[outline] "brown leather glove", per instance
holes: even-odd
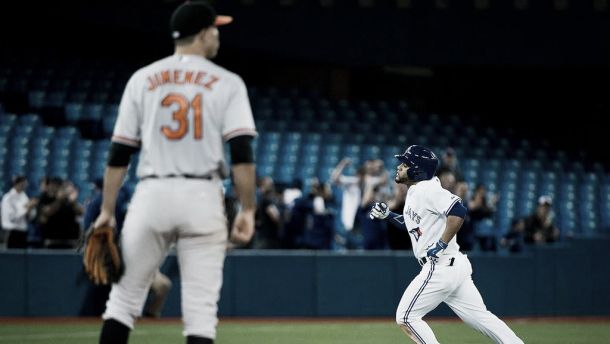
[[[116,234],[113,227],[108,226],[101,226],[101,227],[89,229],[86,235],[83,262],[86,272],[91,280],[96,284],[106,284],[118,282],[124,271],[124,266],[119,245],[116,238]]]

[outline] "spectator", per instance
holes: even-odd
[[[497,251],[496,234],[493,226],[486,226],[483,220],[490,218],[494,215],[499,197],[496,193],[491,200],[487,200],[487,190],[483,184],[478,184],[475,188],[472,196],[468,203],[468,207],[469,215],[479,246],[482,251]]]
[[[77,203],[78,191],[69,180],[65,182],[58,178],[51,178],[47,186],[47,198],[39,209],[40,213],[38,218],[42,237],[44,241],[43,246],[46,248],[75,248],[81,235],[81,229],[77,217],[83,214],[83,207]]]
[[[461,182],[465,180],[459,164],[458,158],[455,150],[451,147],[447,147],[442,156],[440,166],[436,174],[438,176],[440,176],[442,172],[447,171],[451,171],[454,175],[457,182]]]
[[[464,218],[464,221],[460,230],[457,234],[457,242],[460,247],[460,251],[466,252],[471,251],[474,247],[476,242],[474,229],[473,222],[471,218],[468,212]],[[468,199],[469,191],[467,182],[463,181],[456,184],[455,189],[455,194],[462,199],[462,204],[469,210],[469,203]]]
[[[291,184],[283,191],[282,196],[282,200],[287,210],[290,211],[290,210],[294,204],[295,199],[300,198],[303,194],[302,190],[303,186],[301,179],[295,178]]]
[[[354,226],[356,221],[356,217],[361,204],[365,175],[365,170],[364,166],[358,169],[355,176],[347,176],[343,174],[345,167],[351,164],[351,159],[347,158],[343,158],[337,165],[332,172],[331,177],[331,183],[338,186],[342,189],[341,208],[341,215],[340,219],[341,226],[340,231],[343,236],[338,242],[342,242],[346,248],[356,248],[360,246],[358,238],[356,239],[357,235],[354,230]]]
[[[362,197],[362,186],[365,172],[363,168],[358,170],[356,176],[347,176],[342,173],[345,167],[351,164],[351,159],[347,158],[343,158],[336,166],[331,175],[331,182],[339,186],[342,190],[342,195],[341,222],[345,230],[349,232],[353,229],[357,211]]]
[[[28,244],[29,247],[38,248],[43,248],[43,240],[41,230],[40,216],[42,212],[42,207],[50,203],[53,199],[50,195],[49,190],[49,186],[51,178],[44,176],[40,179],[39,186],[39,194],[35,198],[37,199],[37,203],[36,207],[33,212],[33,218],[29,225]]]
[[[362,197],[357,216],[359,224],[362,228],[363,240],[363,248],[367,250],[383,250],[388,248],[388,242],[387,225],[380,221],[372,220],[369,216],[369,211],[376,202],[382,202],[389,198],[388,185],[388,174],[385,169],[383,161],[379,159],[365,161],[365,172]]]
[[[275,249],[280,248],[280,233],[282,226],[282,218],[278,201],[278,195],[276,194],[274,182],[271,177],[264,177],[259,180],[258,191],[258,198],[255,219],[255,237],[253,241],[253,248],[260,249]]]
[[[301,220],[304,226],[303,231],[303,248],[320,250],[324,249],[329,250],[333,248],[334,228],[334,212],[330,206],[333,202],[332,191],[327,183],[320,182],[318,178],[313,178],[310,192],[306,197],[302,197],[295,202],[295,208],[299,208],[301,213],[305,215]]]
[[[83,224],[83,229],[88,230],[95,219],[96,219],[100,212],[102,201],[103,181],[102,179],[98,179],[93,182],[94,190],[90,200],[87,204],[84,215]],[[129,202],[132,192],[127,186],[127,184],[123,184],[119,190],[117,198],[115,214],[116,214],[116,229],[119,234],[120,232],[126,215]]]
[[[409,232],[398,228],[388,223],[387,224],[388,243],[391,250],[408,250],[412,248]],[[403,212],[408,187],[403,184],[395,184],[394,188],[393,197],[388,203],[388,207],[393,213],[402,214]]]
[[[501,245],[508,248],[510,252],[519,252],[523,251],[524,245],[525,218],[518,217],[511,221],[511,226],[508,232],[501,240]]]
[[[553,224],[552,197],[544,195],[539,197],[536,211],[524,219],[524,241],[528,244],[544,244],[559,241],[560,235],[560,230]]]
[[[25,192],[27,185],[27,179],[23,176],[18,176],[13,179],[13,187],[2,197],[1,208],[2,230],[7,233],[6,248],[27,248],[27,233],[29,217],[37,202],[35,199],[30,200]]]
[[[442,187],[447,190],[453,193],[455,193],[456,192],[457,180],[455,175],[453,171],[446,169],[439,172],[438,176],[441,186]]]

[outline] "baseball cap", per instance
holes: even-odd
[[[195,34],[206,27],[225,25],[231,23],[233,20],[232,16],[218,15],[213,7],[206,2],[200,1],[187,1],[178,7],[173,13],[170,20],[170,28],[172,39],[178,39],[190,36]]]
[[[552,198],[549,196],[543,195],[538,198],[538,202],[540,205],[544,205],[544,204],[548,205],[552,205]]]

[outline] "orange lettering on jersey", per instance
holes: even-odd
[[[173,103],[177,103],[179,107],[177,110],[172,113],[173,120],[178,122],[178,128],[174,130],[170,127],[165,125],[161,127],[161,131],[168,139],[173,140],[178,140],[183,138],[186,134],[188,130],[188,123],[187,116],[189,108],[189,105],[186,99],[180,94],[171,93],[162,100],[162,105],[165,107],[170,107]]]
[[[193,100],[191,104],[194,110],[194,124],[193,122],[194,130],[194,138],[197,140],[201,140],[203,136],[203,130],[202,107],[202,94],[199,92]]]
[[[184,80],[180,80],[180,77],[182,73],[182,70],[174,70],[173,73],[173,79],[175,84],[184,84]]]
[[[158,83],[153,78],[149,76],[147,79],[149,81],[149,85],[148,90],[151,91],[155,89],[157,87]]]
[[[210,77],[211,80],[207,82],[204,86],[206,88],[210,90],[212,90],[212,85],[218,81],[220,79],[212,74]]]
[[[196,79],[192,82],[197,85],[203,86],[202,81],[206,74],[208,73],[204,72],[200,72],[202,71],[198,72],[197,73],[195,78]]]
[[[171,82],[170,77],[170,71],[168,70],[166,71],[162,71],[161,73],[162,83],[165,84],[169,83]]]
[[[185,74],[184,78],[184,82],[189,84],[192,83],[192,80],[194,72],[192,71],[186,71]]]

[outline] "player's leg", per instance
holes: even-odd
[[[218,322],[217,313],[217,303],[219,299],[222,282],[222,277],[227,235],[226,231],[221,231],[205,236],[188,236],[179,238],[177,244],[181,281],[182,308],[184,325],[184,336],[214,339],[216,335],[216,326]]]
[[[171,228],[166,217],[167,211],[163,211],[163,205],[160,197],[154,197],[145,190],[139,188],[134,196],[129,210],[126,217],[121,235],[121,249],[125,271],[118,283],[113,284],[103,317],[105,321],[99,343],[121,343],[126,342],[127,338],[119,338],[115,335],[123,335],[133,328],[135,320],[140,315],[154,275],[166,255],[170,240],[170,234],[158,231],[159,228]],[[116,329],[122,326],[126,328]]]
[[[503,321],[489,311],[488,311],[478,290],[474,284],[470,275],[472,270],[468,259],[463,259],[464,265],[463,267],[468,275],[460,285],[449,295],[445,301],[460,318],[466,323],[478,331],[493,339],[495,343],[512,344],[522,344],[523,342]],[[456,264],[460,264],[459,260]]]
[[[414,342],[422,344],[436,344],[438,341],[428,324],[422,320],[424,316],[435,308],[444,300],[447,295],[446,289],[447,283],[444,269],[433,264],[427,263],[417,277],[409,284],[402,297],[396,312],[396,322],[401,328]]]

